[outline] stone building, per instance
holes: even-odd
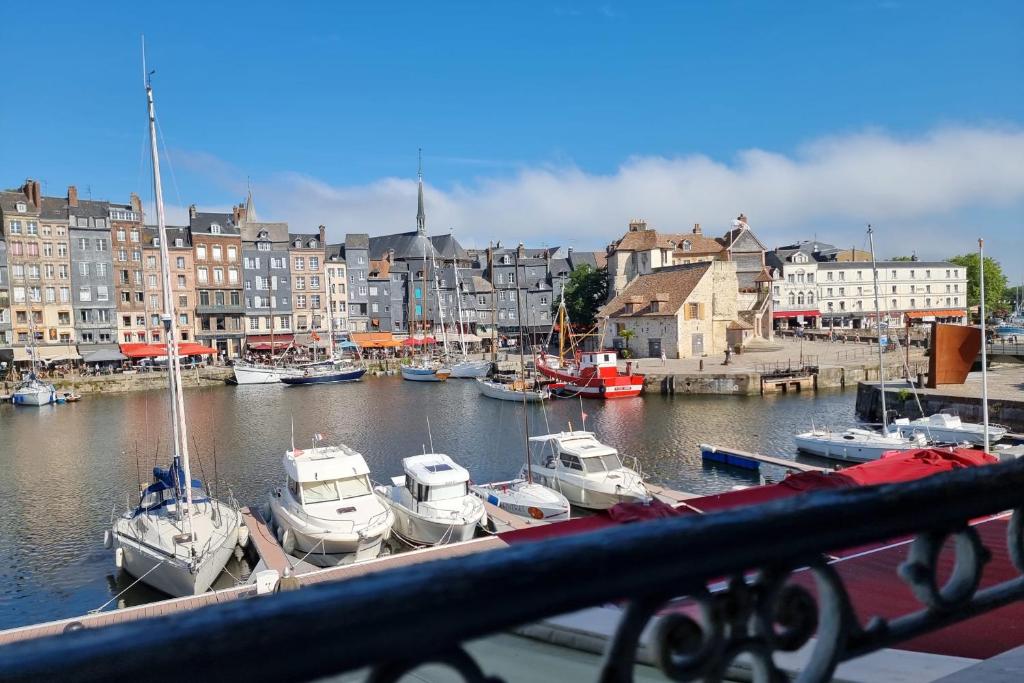
[[[195,283],[195,263],[189,228],[182,226],[166,226],[166,236],[170,265],[169,269],[171,282],[172,298],[179,334],[179,341],[194,341],[196,337],[195,310],[197,299]]]
[[[0,350],[9,349],[13,343],[13,335],[11,321],[9,282],[9,276],[7,258],[7,242],[3,222],[0,220]],[[7,357],[0,360],[9,360]]]
[[[658,358],[663,353],[670,358],[687,358],[724,353],[730,339],[730,328],[740,321],[737,303],[738,287],[735,262],[727,261],[704,261],[660,268],[654,272],[637,277],[599,311],[599,317],[607,320],[606,336],[617,348],[628,348],[634,356]],[[621,335],[627,330],[633,334],[629,341]]]
[[[94,348],[104,345],[113,349],[117,340],[117,306],[114,282],[109,219],[109,202],[79,200],[76,187],[70,186],[67,193],[68,233],[70,247],[71,277],[76,336],[80,351],[84,351],[86,346]]]
[[[190,221],[189,230],[193,248],[196,287],[195,324],[197,341],[218,350],[219,355],[233,358],[241,355],[245,337],[245,307],[243,302],[242,247],[240,232],[236,222],[240,216],[237,207],[233,213],[219,213],[199,212],[193,204],[190,208]]]
[[[136,341],[144,341],[150,343],[160,343],[164,342],[161,318],[164,311],[162,271],[162,259],[157,227],[143,226],[142,231],[143,274],[144,284],[144,312],[145,320],[144,339],[140,339],[136,335]]]
[[[28,180],[20,189],[0,192],[0,223],[5,237],[10,301],[11,340],[13,345],[22,347],[29,342],[30,329],[34,329],[37,345],[50,348],[41,349],[40,358],[76,357],[77,353],[74,348],[75,336],[68,228],[67,200],[63,198],[42,197],[38,181]],[[24,354],[16,359],[28,359]]]
[[[266,223],[256,221],[250,198],[240,224],[242,248],[247,343],[268,341],[272,330],[275,337],[275,343],[286,345],[294,339],[293,315],[289,255],[289,233],[287,223]]]
[[[339,243],[325,247],[326,276],[328,289],[327,298],[328,313],[335,341],[340,341],[346,338],[350,330],[349,326],[347,298],[348,294],[348,279],[344,245]]]
[[[370,255],[370,237],[364,233],[348,233],[344,239],[346,271],[348,276],[348,297],[347,302],[349,331],[367,331],[369,323],[369,305],[368,282]]]
[[[294,314],[294,330],[298,333],[327,331],[327,280],[325,272],[325,227],[321,224],[318,233],[289,233],[289,248],[291,287],[293,299],[292,306]]]
[[[722,246],[724,253],[724,258],[736,263],[737,279],[740,291],[747,292],[755,292],[760,290],[757,279],[763,272],[765,267],[765,256],[766,248],[754,234],[747,222],[747,218],[743,213],[733,221],[733,227],[721,238],[717,240]]]
[[[149,315],[152,311],[147,307],[143,247],[144,217],[140,198],[132,192],[129,204],[109,204],[109,218],[116,312],[117,340],[121,343],[140,343],[152,341],[147,332]]]

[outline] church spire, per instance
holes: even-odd
[[[419,149],[418,172],[418,207],[416,219],[417,229],[417,233],[421,235],[426,235],[423,185],[422,162],[422,148]]]

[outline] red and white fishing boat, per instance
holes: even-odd
[[[556,321],[559,333],[559,355],[555,356],[538,349],[535,358],[537,371],[556,382],[555,386],[565,394],[596,398],[625,398],[638,396],[643,390],[644,375],[633,373],[631,363],[627,363],[625,373],[618,369],[618,354],[613,348],[594,351],[579,350],[569,328],[569,322],[564,303],[560,305]],[[571,353],[567,355],[566,336]]]

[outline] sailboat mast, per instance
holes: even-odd
[[[463,329],[463,309],[461,303],[461,296],[462,292],[460,286],[457,261],[457,253],[456,257],[453,261],[453,266],[457,307],[458,321],[458,336],[461,354],[463,360],[467,359],[466,347]]]
[[[979,238],[978,242],[979,252],[980,325],[981,339],[982,371],[982,400],[983,422],[983,444],[984,452],[988,454],[990,441],[989,434],[988,391],[987,378],[987,349],[986,326],[986,309],[984,275],[984,240]]]
[[[184,481],[181,485],[184,489],[186,505],[186,515],[189,521],[189,533],[192,534],[191,517],[193,506],[190,468],[187,443],[187,431],[181,382],[180,361],[178,351],[178,332],[171,287],[169,252],[164,208],[155,122],[155,108],[151,82],[147,73],[146,88],[155,204],[161,257],[164,301],[164,323],[165,343],[168,361],[168,380],[169,394],[172,406],[172,422],[176,457],[180,457]]]
[[[488,249],[488,273],[491,281],[492,291],[492,316],[491,343],[492,363],[497,364],[497,344],[498,340],[497,333],[497,293],[494,284],[495,280],[493,268],[493,243],[489,242]]]
[[[882,433],[887,435],[887,418],[885,376],[882,345],[881,346],[882,324],[880,312],[879,289],[879,279],[873,239],[873,229],[869,224],[867,232],[869,239],[872,263],[874,294],[874,304],[879,341],[878,339],[879,374],[882,416]]]
[[[519,272],[519,257],[517,252],[515,256],[515,274],[517,315],[519,319],[519,351],[523,383],[524,426],[525,432],[524,445],[525,451],[527,479],[529,484],[533,484],[529,440],[529,407],[527,395],[526,372],[525,359],[522,309],[521,300],[521,292]]]

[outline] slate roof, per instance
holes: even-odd
[[[568,277],[573,269],[568,259],[554,259],[551,261],[550,268],[551,277],[558,278],[563,276]]]
[[[320,242],[320,237],[319,232],[315,233],[289,233],[288,237],[289,241],[289,248],[295,248],[294,243],[297,239],[301,242],[301,246],[297,248],[307,248],[318,249],[323,248],[326,246]],[[309,244],[311,240],[315,240],[316,246],[311,247]]]
[[[344,246],[350,249],[369,249],[370,245],[370,239],[367,233],[347,233],[345,237]]]
[[[108,218],[109,214],[109,202],[104,201],[84,200],[79,199],[78,206],[74,206],[67,205],[67,212],[69,216],[99,218]]]
[[[42,205],[40,213],[40,218],[47,220],[67,220],[68,216],[68,206],[66,198],[48,197],[42,197],[41,200]]]
[[[195,216],[190,219],[190,228],[194,233],[211,234],[210,228],[213,223],[220,225],[220,235],[236,236],[240,234],[240,230],[233,220],[233,215],[229,213],[197,212]]]
[[[422,260],[425,256],[429,259],[443,258],[436,250],[431,240],[415,231],[412,232],[370,237],[369,242],[370,259],[382,259],[389,251],[393,249],[395,260],[402,260],[411,259]]]
[[[24,202],[26,205],[26,211],[23,215],[31,215],[36,212],[36,208],[21,190],[8,190],[6,191],[0,191],[0,209],[4,214],[19,215],[16,206],[18,202]]]
[[[602,317],[656,317],[675,316],[700,281],[713,265],[709,262],[698,262],[659,269],[650,274],[642,275],[633,280],[623,291],[599,310],[598,315]],[[653,297],[661,294],[668,294],[666,304],[660,312],[651,311],[650,303]],[[635,296],[640,303],[634,307],[634,313],[625,313],[626,301],[632,301]]]
[[[748,225],[741,225],[728,230],[723,237],[716,239],[722,246],[727,249],[743,235],[743,233],[747,233],[759,246],[761,251],[767,251],[767,249],[755,235]]]
[[[189,228],[185,226],[175,226],[169,225],[165,227],[168,241],[168,247],[172,249],[175,248],[175,240],[179,238],[183,239],[183,247],[177,248],[191,248],[191,234]],[[158,236],[158,230],[157,226],[143,226],[143,234],[144,246],[153,246],[153,240]]]
[[[268,239],[273,242],[284,243],[288,243],[288,224],[283,222],[279,223],[271,223],[253,222],[245,221],[240,226],[240,232],[242,240],[248,242],[256,242],[258,234],[262,231],[268,232]]]
[[[328,261],[339,262],[344,262],[345,258],[345,244],[329,244],[325,246],[325,257]]]
[[[886,269],[901,268],[957,268],[962,267],[948,262],[934,261],[877,261],[878,270]],[[858,261],[854,262],[848,261],[830,261],[819,265],[819,269],[830,270],[844,269],[849,268],[851,263],[863,264],[866,262]],[[870,263],[866,267],[870,268]]]
[[[430,241],[441,258],[448,260],[469,260],[471,256],[458,242],[452,234],[444,234],[429,237]]]

